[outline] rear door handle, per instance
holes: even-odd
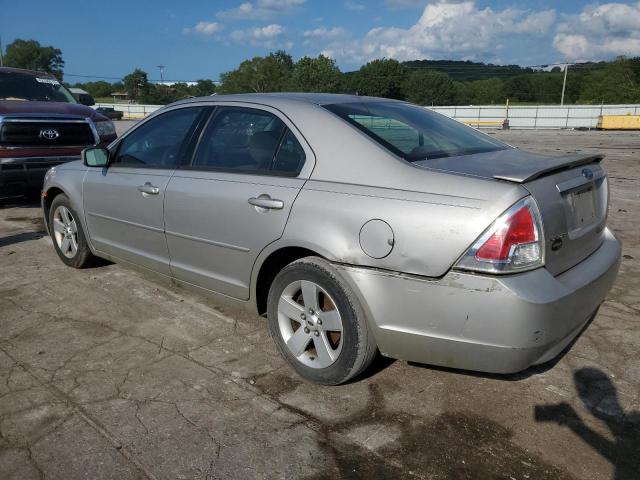
[[[142,193],[143,194],[154,195],[158,195],[160,190],[159,188],[153,185],[149,182],[147,182],[143,185],[141,185],[137,187],[138,191]]]
[[[274,209],[278,210],[284,208],[284,201],[277,199],[272,199],[268,194],[262,194],[257,197],[253,197],[248,199],[248,203],[258,208],[265,209]]]

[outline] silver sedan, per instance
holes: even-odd
[[[45,220],[59,257],[68,265],[80,269],[100,257],[155,273],[268,317],[270,332],[284,358],[302,377],[321,384],[340,384],[366,370],[377,352],[398,359],[487,372],[515,372],[552,359],[565,349],[591,320],[616,278],[622,246],[607,226],[608,183],[598,155],[551,157],[520,151],[475,130],[419,106],[392,100],[340,95],[308,94],[251,94],[190,99],[167,106],[142,121],[105,149],[85,149],[82,160],[50,169],[45,180],[42,203]]]

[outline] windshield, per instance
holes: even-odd
[[[354,125],[386,148],[410,162],[428,159],[457,156],[488,152],[510,148],[505,144],[456,121],[422,107],[406,103],[380,101],[382,102],[360,102],[326,105],[324,107]]]
[[[54,102],[77,103],[72,94],[55,78],[43,75],[39,76],[12,72],[4,72],[0,74],[0,100],[50,101]]]

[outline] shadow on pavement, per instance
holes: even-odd
[[[571,430],[593,449],[610,462],[615,468],[614,480],[636,480],[640,478],[640,411],[625,412],[619,402],[615,386],[605,373],[595,368],[581,368],[574,373],[574,380],[577,392],[585,408],[608,428],[614,439],[610,440],[586,425],[572,406],[564,402],[550,405],[537,405],[534,410],[534,417],[537,422],[554,422]]]
[[[0,237],[0,247],[4,247],[15,244],[27,241],[39,239],[47,235],[45,231],[35,231],[33,232],[24,232],[4,237]]]

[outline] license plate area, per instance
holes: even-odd
[[[596,212],[594,190],[592,186],[578,191],[571,192],[571,201],[573,208],[575,226],[579,228],[594,222],[596,218]]]
[[[600,219],[599,192],[597,188],[597,184],[591,183],[580,188],[566,192],[563,195],[565,203],[568,232],[569,237],[575,239],[585,234],[598,224]]]

